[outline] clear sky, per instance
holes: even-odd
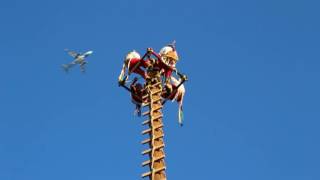
[[[186,85],[187,92],[184,105],[185,127],[179,128],[177,121],[177,103],[168,103],[164,110],[167,174],[169,180],[320,180],[320,133],[319,129],[320,123],[320,71],[319,52],[320,44],[319,1],[275,0],[262,1],[244,0],[193,0],[178,1],[166,0],[99,0],[46,1],[40,0],[3,0],[0,4],[0,59],[1,63],[0,82],[0,180],[100,180],[113,179],[117,180],[138,179],[145,170],[140,165],[144,159],[139,153],[145,148],[138,143],[144,138],[140,135],[142,119],[133,116],[134,108],[126,91],[117,86],[117,79],[125,54],[133,49],[143,53],[147,47],[152,47],[157,51],[164,45],[175,39],[181,59],[177,67],[188,75],[190,80]],[[76,68],[66,75],[59,66],[72,60],[64,51],[64,47],[79,51],[93,50],[94,54],[88,58],[89,63],[85,76]]]

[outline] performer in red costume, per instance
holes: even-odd
[[[165,87],[167,91],[171,92],[172,90],[172,86],[170,82],[170,78],[172,74],[173,71],[176,71],[176,64],[179,59],[177,52],[175,48],[175,42],[164,47],[160,50],[159,54],[155,53],[151,48],[148,48],[148,52],[151,56],[151,54],[156,57],[156,60],[153,67],[161,72],[164,78]]]
[[[170,81],[170,79],[172,72],[173,71],[177,68],[175,68],[176,62],[179,60],[177,52],[171,47],[167,46],[165,46],[160,52],[159,54],[155,53],[151,48],[148,48],[148,53],[152,54],[153,55],[157,58],[154,65],[154,68],[160,70],[163,74],[166,79],[166,81]]]
[[[139,83],[137,83],[138,79],[136,77],[131,84],[130,87],[131,95],[131,99],[132,103],[136,105],[135,113],[139,116],[141,116],[141,108],[143,101],[143,99],[142,98],[145,92],[144,93],[143,85]]]
[[[159,69],[163,74],[164,75],[166,84],[169,83],[172,72],[172,71],[176,69],[175,66],[177,61],[179,60],[177,52],[176,52],[174,43],[173,43],[162,48],[159,54],[155,53],[152,48],[148,48],[146,53],[143,58],[135,51],[130,52],[126,57],[119,78],[119,82],[122,81],[125,74],[126,69],[128,69],[128,75],[132,74],[130,73],[135,73],[140,75],[141,76],[145,79],[147,78],[147,74],[146,71],[145,71],[140,68],[147,68],[151,66],[152,60],[150,57],[152,55],[156,57],[156,59],[154,63],[154,68]],[[144,59],[147,55],[148,58],[146,60]]]
[[[123,66],[120,74],[118,79],[119,81],[119,83],[124,83],[124,81],[126,81],[128,77],[131,73],[135,73],[138,74],[145,79],[147,76],[147,75],[146,71],[145,71],[140,68],[146,68],[151,65],[150,64],[148,60],[145,60],[141,59],[140,55],[136,51],[132,51],[128,53],[123,64]],[[125,79],[123,79],[125,75],[126,69],[128,69],[128,71],[127,75]]]

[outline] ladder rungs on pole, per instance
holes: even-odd
[[[151,122],[150,120],[146,120],[141,124],[144,125],[145,125]]]
[[[150,111],[145,111],[147,112],[142,113],[142,116],[145,116],[150,114]]]
[[[143,96],[142,97],[143,100],[149,97],[149,94],[147,94]]]
[[[161,97],[158,98],[152,101],[155,102],[162,100],[161,99]]]
[[[154,147],[154,150],[157,150],[164,147],[166,145],[162,144],[159,146]]]
[[[144,151],[140,154],[144,155],[152,152],[152,149],[148,149]],[[154,147],[154,150],[157,150],[164,147],[166,145],[162,144],[159,146]]]
[[[146,134],[151,132],[152,131],[151,127],[150,129],[147,129],[142,132],[142,134]]]
[[[157,161],[161,159],[165,158],[165,155],[162,155],[156,158],[155,157],[153,161]]]
[[[155,120],[163,117],[163,115],[161,114],[157,116],[152,119]]]
[[[158,83],[151,85],[153,86],[157,86],[162,85],[162,82],[158,82]]]
[[[147,139],[146,139],[142,141],[141,140],[141,144],[145,144],[151,142],[151,139],[149,138]]]
[[[160,90],[157,90],[153,92],[150,92],[153,94],[151,95],[156,94],[162,92],[162,89],[158,89]]]
[[[151,160],[146,160],[148,161],[144,161],[142,164],[142,166],[145,166],[151,163]]]
[[[151,172],[147,172],[143,174],[142,173],[142,178],[148,177],[149,176],[153,174]]]
[[[162,105],[159,105],[159,106],[153,109],[152,110],[152,111],[156,111],[160,109],[162,109]],[[145,111],[147,112],[142,113],[142,116],[145,116],[150,114],[150,111]]]
[[[144,151],[140,154],[144,155],[149,153],[152,152],[152,149],[148,149]]]
[[[142,178],[148,177],[148,176],[152,175],[152,172],[150,171],[148,172],[147,172],[143,174],[142,173]],[[157,173],[166,169],[166,167],[160,167],[162,168],[155,169],[154,172],[155,173]]]
[[[148,129],[147,129],[143,131],[142,132],[143,135],[151,132],[153,130],[150,128]],[[161,124],[153,128],[154,129],[162,128],[163,126],[163,124]]]
[[[153,128],[156,129],[164,127],[163,126],[163,124],[161,124],[155,127]]]
[[[159,168],[154,170],[154,173],[157,173],[166,169],[165,165],[164,167]]]
[[[142,103],[142,107],[148,106],[150,103],[148,102],[146,103]]]
[[[157,161],[166,157],[164,156],[166,155],[162,155],[158,157],[153,159],[153,161]],[[142,166],[145,166],[151,163],[151,160],[146,160],[148,161],[144,161],[142,164]]]
[[[141,144],[145,144],[151,142],[151,139],[149,138],[147,139],[146,139],[142,141],[141,140]],[[155,137],[154,140],[156,140],[156,139],[164,137],[163,133],[162,135]]]

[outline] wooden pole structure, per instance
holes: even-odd
[[[142,152],[142,155],[147,155],[149,159],[143,162],[141,166],[149,166],[149,171],[143,174],[142,173],[142,177],[149,177],[150,180],[167,180],[165,172],[166,167],[164,159],[165,157],[164,146],[164,141],[163,124],[162,120],[163,116],[162,111],[162,100],[161,96],[162,90],[162,84],[160,74],[158,71],[147,72],[150,78],[147,79],[146,88],[146,94],[143,98],[147,99],[146,103],[143,104],[143,106],[148,106],[149,110],[143,113],[143,116],[148,116],[148,119],[141,124],[148,127],[146,130],[142,131],[142,135],[148,135],[148,137],[140,143],[144,144],[148,144],[149,148]]]

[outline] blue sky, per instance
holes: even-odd
[[[319,54],[320,31],[318,1],[263,1],[237,0],[215,1],[204,0],[192,1],[147,0],[89,1],[76,0],[70,1],[11,0],[1,2],[0,11],[0,57],[2,66],[0,74],[0,180],[38,180],[75,179],[79,180],[136,179],[146,170],[139,166],[144,159],[139,152],[145,148],[138,143],[144,138],[140,135],[142,119],[133,116],[133,108],[128,93],[117,86],[117,79],[125,54],[133,49],[143,53],[148,46],[156,50],[175,39],[181,59],[177,67],[189,76],[184,106],[185,116],[185,127],[179,128],[177,122],[177,104],[168,103],[164,110],[167,174],[169,179],[200,180],[320,180],[320,166],[319,121],[320,117]],[[60,65],[72,59],[63,51],[64,47],[80,51],[93,50],[94,54],[89,57],[87,72],[84,76],[75,68],[68,74],[61,72]]]

